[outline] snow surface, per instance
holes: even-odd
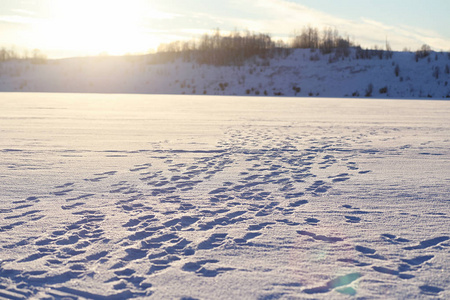
[[[450,103],[445,101],[193,96],[2,93],[0,102],[0,299],[113,299],[136,298],[167,299],[350,299],[450,299],[450,207]]]
[[[365,97],[368,86],[373,85],[372,97],[381,98],[424,98],[445,99],[450,98],[450,74],[445,72],[450,66],[450,53],[432,53],[426,58],[419,59],[417,63],[413,52],[394,52],[392,59],[357,59],[354,48],[350,57],[333,62],[335,54],[322,55],[319,51],[313,52],[308,49],[297,49],[287,56],[277,56],[268,60],[256,59],[250,60],[243,66],[222,66],[200,65],[194,62],[183,62],[182,58],[171,62],[155,64],[151,55],[143,56],[73,58],[49,61],[45,64],[34,64],[29,61],[9,61],[0,63],[0,92],[73,92],[166,94],[249,95],[272,96],[277,95],[307,97]],[[395,70],[398,64],[399,73],[396,77]],[[439,71],[436,79],[436,67]]]

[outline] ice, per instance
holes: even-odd
[[[44,298],[49,299],[122,299],[126,298],[185,299],[347,299],[351,296],[363,298],[450,298],[449,232],[450,140],[450,103],[444,101],[245,97],[79,94],[2,93],[0,104],[0,297],[8,299]]]

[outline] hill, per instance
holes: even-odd
[[[449,72],[450,54],[441,52],[431,52],[421,56],[411,52],[392,52],[390,57],[373,55],[362,56],[359,48],[351,48],[348,56],[339,56],[335,53],[323,54],[318,50],[302,49],[291,49],[266,58],[256,57],[248,59],[241,65],[229,65],[221,66],[199,63],[193,59],[187,59],[180,55],[173,55],[170,59],[158,60],[159,54],[114,57],[110,56],[89,57],[52,60],[37,63],[30,60],[15,60],[0,62],[0,92],[60,92],[170,94],[228,95],[322,97],[365,97],[388,98],[422,98],[445,99],[450,98]]]

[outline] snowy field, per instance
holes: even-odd
[[[244,97],[0,93],[0,299],[121,299],[128,298],[183,299],[450,299],[450,102],[443,101]]]

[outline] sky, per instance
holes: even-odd
[[[270,34],[274,40],[280,39],[287,40],[308,25],[322,30],[326,27],[336,28],[342,36],[349,36],[351,40],[364,47],[384,47],[386,39],[394,50],[416,50],[426,43],[435,51],[450,51],[450,0],[444,0],[302,0],[107,0],[0,0],[0,47],[13,48],[18,52],[35,49],[39,49],[51,58],[105,54],[118,55],[129,53],[147,53],[156,49],[159,44],[179,40],[198,38],[203,34],[218,28],[224,33],[235,30],[245,30]]]

